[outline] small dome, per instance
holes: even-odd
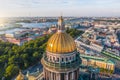
[[[16,79],[17,80],[25,80],[25,76],[23,75],[21,71],[20,71]]]
[[[54,34],[48,41],[47,45],[47,49],[45,49],[49,52],[58,54],[62,54],[75,51],[76,49],[75,43],[72,37],[65,32],[58,32]]]

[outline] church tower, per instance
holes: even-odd
[[[74,41],[72,37],[65,32],[64,21],[62,17],[62,15],[58,20],[58,31],[54,34],[53,35],[48,41],[47,45],[46,52],[43,56],[42,60],[41,61],[43,66],[44,80],[78,80],[79,76],[79,65],[81,64],[81,60],[79,56],[79,53],[77,53],[76,48],[75,42]]]

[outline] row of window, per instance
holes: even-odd
[[[75,56],[73,56],[71,57],[72,56],[64,58],[58,57],[57,58],[53,56],[52,58],[52,56],[48,56],[48,59],[53,62],[67,62],[75,60]]]
[[[95,63],[95,64],[93,63],[94,64],[90,63],[90,64],[95,65],[96,64],[98,66],[102,67],[106,66],[104,64],[99,62],[100,63]],[[83,59],[82,64],[87,65],[88,65],[88,61],[84,61]],[[111,70],[111,65],[107,65],[106,68],[110,70]]]

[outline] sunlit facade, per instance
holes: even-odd
[[[115,62],[109,59],[96,57],[84,55],[81,55],[82,63],[82,65],[86,66],[90,66],[97,67],[101,69],[104,69],[109,70],[108,72],[108,74],[110,70],[111,71],[114,72],[115,70]]]

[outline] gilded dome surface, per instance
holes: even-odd
[[[59,54],[63,54],[61,53],[65,54],[63,53],[73,52],[76,48],[75,43],[72,37],[65,32],[58,32],[54,34],[48,41],[47,45],[47,49],[45,49],[49,52]]]

